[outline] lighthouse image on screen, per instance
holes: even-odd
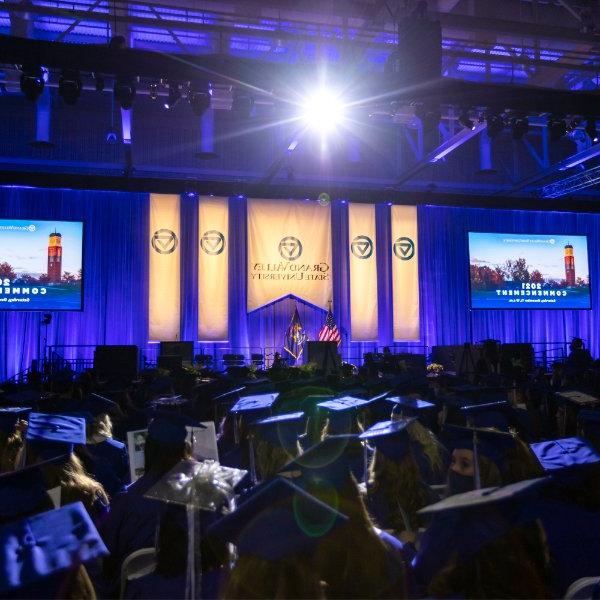
[[[83,222],[63,221],[2,220],[0,222],[0,310],[82,310],[82,260]]]
[[[482,233],[469,232],[471,307],[477,309],[496,309],[500,308],[521,309],[539,308],[544,309],[589,309],[591,305],[587,242],[587,236]]]

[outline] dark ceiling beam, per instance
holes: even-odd
[[[29,171],[6,171],[0,171],[0,185],[23,186],[47,188],[117,191],[144,193],[183,193],[192,191],[199,194],[214,194],[220,196],[239,196],[270,198],[316,198],[321,192],[327,192],[332,198],[367,203],[378,203],[387,202],[416,205],[426,204],[448,206],[529,210],[550,210],[570,212],[599,212],[600,202],[597,198],[584,199],[564,197],[560,199],[508,198],[489,196],[427,192],[411,192],[374,188],[351,188],[322,185],[275,184],[269,185],[231,181],[207,180],[191,180],[187,178],[145,177],[127,177],[120,175],[99,175]]]
[[[293,65],[246,59],[224,55],[174,55],[130,48],[116,48],[106,45],[82,45],[0,36],[0,64],[39,64],[56,70],[67,65],[71,68],[108,75],[124,75],[154,78],[169,78],[180,81],[206,79],[215,84],[236,85],[240,83],[270,93],[302,81],[313,81],[315,65]],[[502,110],[510,109],[532,113],[547,112],[551,113],[600,116],[600,103],[596,93],[518,85],[478,83],[441,77],[426,83],[406,88],[388,74],[366,72],[354,77],[356,73],[339,68],[332,76],[346,87],[349,98],[365,98],[364,106],[382,105],[395,100],[408,105],[418,103],[487,108]],[[353,82],[353,88],[347,85],[348,80]]]

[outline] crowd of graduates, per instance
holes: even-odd
[[[459,375],[438,369],[426,371],[397,362],[389,352],[378,360],[371,357],[359,371],[344,364],[340,373],[326,375],[313,369],[295,369],[279,363],[268,372],[238,369],[229,373],[188,369],[169,373],[147,368],[133,381],[64,369],[19,385],[0,385],[0,598],[600,598],[600,432],[599,367],[576,339],[568,358],[547,371],[499,364],[492,351],[485,352],[473,371]],[[190,427],[200,429],[214,422],[220,461],[206,461],[190,438]],[[143,474],[131,470],[127,447],[127,431],[146,430]]]

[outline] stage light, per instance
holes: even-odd
[[[73,69],[63,69],[59,78],[58,87],[58,93],[66,104],[71,106],[75,105],[81,94],[82,85],[80,76],[78,71]]]
[[[190,82],[190,83],[187,95],[187,100],[195,116],[200,117],[210,108],[212,96],[212,89],[210,84],[201,84]]]
[[[154,101],[157,100],[158,96],[158,85],[160,85],[156,82],[153,82],[149,84],[149,93],[150,99]]]
[[[254,98],[247,92],[236,87],[233,92],[233,96],[231,108],[231,111],[235,113],[240,117],[245,118],[249,118],[251,114],[254,104]]]
[[[311,129],[324,133],[332,130],[343,120],[345,107],[339,96],[328,90],[322,89],[316,91],[307,98],[302,107],[302,117]]]
[[[547,122],[548,131],[549,133],[550,141],[555,142],[562,138],[567,133],[567,127],[565,119],[561,117],[555,116],[550,116]]]
[[[131,109],[136,95],[136,87],[133,78],[129,77],[119,77],[115,80],[114,89],[114,95],[116,100],[122,108],[126,110]]]
[[[23,66],[20,78],[20,87],[21,91],[30,102],[35,102],[43,92],[45,83],[44,82],[43,72],[40,66]]]
[[[512,136],[514,140],[518,140],[522,139],[524,135],[528,132],[529,128],[529,122],[526,116],[518,115],[520,116],[513,117],[511,121],[511,126]]]
[[[181,93],[179,88],[179,84],[175,82],[170,82],[168,85],[168,96],[167,100],[162,104],[167,111],[171,109],[177,104],[181,97]]]
[[[586,124],[585,131],[591,140],[593,144],[598,143],[599,139],[596,124],[595,118],[590,116],[586,118]]]
[[[463,109],[460,114],[458,118],[458,123],[463,126],[463,127],[468,129],[473,130],[475,129],[474,122],[469,118],[469,114],[467,109]]]
[[[487,114],[487,133],[490,138],[493,138],[500,134],[504,129],[505,125],[502,116],[499,114]]]

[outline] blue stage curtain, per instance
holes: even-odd
[[[421,322],[424,342],[430,346],[438,344],[456,344],[471,340],[496,339],[506,342],[569,342],[572,336],[583,338],[595,357],[600,356],[600,322],[598,284],[600,277],[600,215],[557,212],[500,210],[422,206],[419,210],[419,226],[421,293]],[[485,310],[469,311],[469,293],[468,240],[466,234],[470,231],[509,233],[560,234],[587,235],[593,310]]]
[[[107,192],[30,189],[3,187],[0,191],[0,218],[84,220],[84,312],[54,312],[52,324],[48,328],[48,344],[115,344],[129,343],[144,344],[147,337],[147,283],[148,221],[147,194],[135,194]],[[0,312],[0,381],[29,367],[32,359],[37,358],[39,334],[44,335],[44,327],[40,328],[41,312]]]

